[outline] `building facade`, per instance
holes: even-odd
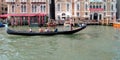
[[[49,14],[49,5],[48,0],[6,0],[8,9],[8,13],[7,11],[8,15],[9,16],[13,18],[12,20],[15,21],[13,20],[18,20],[14,22],[16,22],[21,25],[23,25],[24,21],[25,22],[30,25],[32,21],[32,23],[44,24],[46,19],[45,16]]]
[[[64,20],[70,17],[72,17],[72,9],[73,11],[72,6],[72,0],[56,0],[55,3],[55,16],[57,20]]]
[[[0,15],[3,14],[7,14],[7,5],[5,1],[6,0],[0,0]]]
[[[100,22],[106,20],[110,21],[108,22],[114,22],[112,21],[116,20],[116,10],[117,12],[116,7],[116,0],[56,0],[55,3],[56,8],[55,6],[56,9],[55,10],[56,14],[55,12],[56,18],[58,20],[65,20],[66,18],[73,17],[83,18],[89,21],[93,21]]]
[[[8,14],[12,14],[17,13],[15,14],[22,13],[44,13],[48,14],[49,10],[48,12],[49,9],[47,8],[49,7],[48,2],[47,0],[6,0],[6,1],[8,5],[7,4],[8,8]]]

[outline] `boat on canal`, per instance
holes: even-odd
[[[116,28],[120,28],[120,22],[115,22],[117,23],[113,23],[113,27]]]
[[[16,35],[20,35],[31,36],[42,35],[49,36],[56,35],[65,34],[66,35],[76,33],[86,28],[87,25],[85,24],[81,24],[83,25],[79,25],[79,27],[73,30],[68,31],[64,31],[52,32],[33,32],[35,31],[30,32],[22,31],[18,31],[12,30],[8,28],[7,31],[8,34]]]
[[[113,22],[113,27],[116,28],[120,28],[120,19],[116,19],[118,20],[114,23]]]
[[[5,27],[5,25],[0,22],[0,28],[3,27]]]

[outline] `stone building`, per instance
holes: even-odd
[[[116,10],[117,12],[116,7],[116,0],[55,0],[55,15],[57,20],[64,20],[70,17],[74,17],[83,18],[86,20],[88,20],[88,22],[93,21],[98,22],[102,22],[100,21],[105,22],[106,19],[108,23],[110,23],[114,21],[115,19],[116,21]]]

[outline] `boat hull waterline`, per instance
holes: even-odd
[[[83,26],[78,28],[74,30],[68,31],[64,31],[52,32],[30,32],[20,31],[16,31],[9,29],[7,29],[7,33],[9,34],[16,35],[21,35],[30,36],[43,35],[49,36],[54,35],[67,34],[72,34],[80,31],[86,28],[86,25]]]

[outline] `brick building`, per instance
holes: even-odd
[[[83,18],[87,20],[88,22],[92,21],[99,22],[106,22],[107,20],[107,23],[110,23],[114,21],[115,19],[116,21],[116,0],[56,0],[55,3],[55,7],[56,5],[55,10],[56,14],[55,12],[56,18],[58,20],[64,20],[70,17],[74,17]]]

